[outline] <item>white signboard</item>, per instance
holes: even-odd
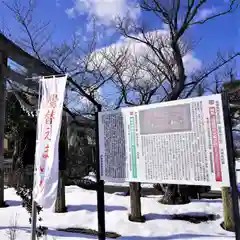
[[[63,103],[65,94],[65,89],[67,78],[67,76],[62,77],[42,78],[41,81],[42,99],[41,97],[40,107],[38,115],[37,132],[36,148],[35,157],[35,170],[34,179],[33,198],[38,204],[44,208],[52,208],[54,207],[57,195],[58,183],[59,161],[59,140],[61,127]]]
[[[100,165],[101,179],[113,182],[122,182],[126,181],[133,182],[178,184],[189,185],[230,186],[224,124],[221,94],[216,95],[207,96],[135,107],[124,108],[113,111],[99,113],[99,131]]]

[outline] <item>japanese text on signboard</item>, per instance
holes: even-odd
[[[49,153],[50,149],[49,142],[51,141],[52,131],[52,125],[53,121],[55,118],[55,114],[57,102],[58,98],[57,99],[57,94],[51,94],[49,97],[48,101],[46,115],[45,113],[44,119],[44,123],[45,127],[44,132],[44,149],[42,154],[41,155],[41,162],[40,171],[41,175],[40,186],[43,186],[44,181],[45,169],[45,163],[49,157]]]

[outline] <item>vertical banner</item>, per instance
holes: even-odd
[[[40,79],[41,89],[41,98],[40,105],[38,110],[37,129],[36,147],[35,156],[34,182],[33,193],[33,200],[38,204],[44,208],[52,208],[54,207],[57,195],[58,184],[59,164],[59,142],[62,118],[62,112],[66,86],[67,76],[59,77],[54,76],[50,78],[44,78]]]

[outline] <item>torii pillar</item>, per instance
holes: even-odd
[[[7,56],[3,53],[5,52],[0,51],[0,207],[4,207],[5,206],[4,199],[4,130],[5,120],[5,116],[6,88],[6,80],[4,75],[7,65]]]

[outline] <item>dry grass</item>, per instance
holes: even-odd
[[[18,226],[17,222],[18,216],[17,214],[13,217],[12,217],[10,221],[8,230],[6,230],[6,235],[7,235],[9,240],[16,240],[17,238]]]

